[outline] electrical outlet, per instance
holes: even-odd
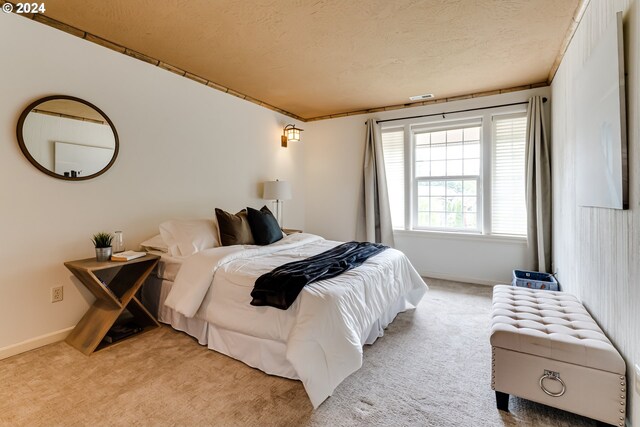
[[[635,367],[635,383],[636,393],[640,394],[640,364],[636,363],[634,367]]]
[[[57,286],[59,287],[55,287],[51,288],[51,302],[58,302],[63,300],[63,286]]]

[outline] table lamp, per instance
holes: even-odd
[[[275,215],[279,225],[283,228],[283,215],[282,210],[283,200],[291,200],[291,187],[288,182],[276,180],[274,181],[268,181],[264,182],[263,199],[274,201],[275,207]]]

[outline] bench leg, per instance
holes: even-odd
[[[509,411],[508,407],[509,401],[509,394],[503,393],[504,392],[495,391],[497,408],[500,410],[508,412]]]

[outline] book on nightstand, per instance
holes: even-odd
[[[131,251],[126,251],[114,254],[111,256],[111,260],[114,261],[128,261],[145,256],[148,253],[144,252],[139,252],[133,251],[129,250]]]

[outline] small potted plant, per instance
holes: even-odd
[[[112,245],[111,247],[113,236],[109,233],[101,232],[93,235],[92,241],[95,247],[97,261],[101,262],[108,261],[112,254]]]

